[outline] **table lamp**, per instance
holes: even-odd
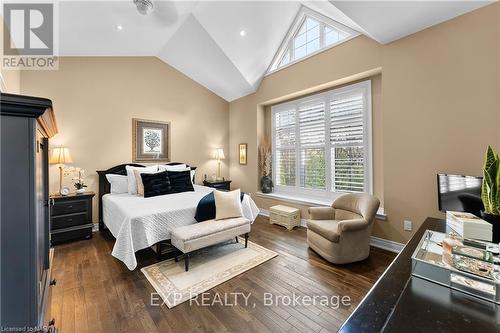
[[[51,164],[58,164],[59,168],[60,175],[59,176],[59,193],[61,193],[62,187],[63,168],[65,163],[73,163],[73,161],[69,153],[69,152],[68,148],[64,147],[56,147],[52,149],[52,154],[50,155],[49,162]]]
[[[217,148],[214,153],[214,158],[218,161],[217,180],[221,180],[221,160],[226,158],[225,157],[224,152],[222,148]]]

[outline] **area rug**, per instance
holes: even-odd
[[[179,263],[172,260],[163,261],[140,269],[168,307],[171,308],[188,300],[234,277],[259,265],[278,255],[277,253],[252,242],[248,241],[248,247],[244,249],[244,239],[240,239],[239,243],[233,242],[223,243],[194,252],[190,255],[189,271],[185,273],[183,257],[179,257]]]

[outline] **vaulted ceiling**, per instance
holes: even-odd
[[[390,2],[384,1],[176,1],[154,1],[154,10],[148,15],[142,15],[137,12],[132,0],[116,1],[59,1],[59,53],[63,56],[155,56],[178,70],[228,101],[250,94],[256,90],[294,20],[301,6],[305,6],[366,35],[382,43],[387,43],[480,7],[491,2],[463,1]]]

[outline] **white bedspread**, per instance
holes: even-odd
[[[128,194],[105,194],[102,199],[103,209],[103,221],[116,239],[112,255],[123,262],[131,270],[135,269],[137,265],[135,254],[136,251],[149,247],[160,241],[170,239],[170,234],[173,229],[180,226],[196,223],[195,214],[198,203],[203,196],[213,191],[212,188],[194,185],[195,191],[145,198]],[[242,204],[244,216],[254,222],[259,212],[257,206],[249,196],[245,194]]]

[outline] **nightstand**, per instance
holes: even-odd
[[[230,183],[233,181],[229,180],[213,180],[215,181],[209,180],[204,180],[203,183],[204,186],[210,187],[221,190],[225,190],[229,191],[230,189]]]
[[[65,196],[59,195],[54,195],[50,196],[51,206],[50,212],[51,222],[51,245],[57,244],[71,240],[83,238],[90,239],[92,236],[92,230],[93,226],[92,219],[92,200],[95,194],[92,192],[86,192],[82,194],[70,194]]]

